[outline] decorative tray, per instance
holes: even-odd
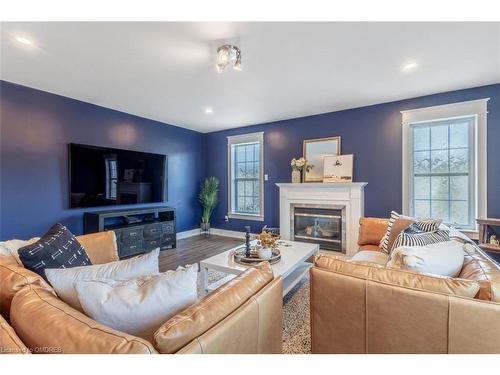
[[[280,261],[281,257],[281,252],[277,249],[273,249],[271,257],[267,259],[263,259],[259,258],[257,250],[253,249],[252,248],[250,257],[245,257],[245,247],[235,250],[233,254],[234,258],[234,261],[240,264],[247,265],[255,265],[259,263],[267,260],[270,264],[274,264]]]

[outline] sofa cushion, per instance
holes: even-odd
[[[161,353],[169,354],[174,353],[193,340],[207,331],[240,307],[255,294],[274,279],[272,268],[268,262],[263,262],[258,266],[250,268],[235,278],[214,291],[195,304],[176,315],[162,325],[156,332],[154,336],[154,346]]]
[[[376,251],[381,252],[380,246],[378,245],[362,245],[360,246],[359,247],[359,251]]]
[[[118,250],[116,240],[116,236],[114,231],[105,231],[78,236],[76,238],[83,246],[92,264],[102,264],[117,261],[119,260]]]
[[[361,217],[359,221],[360,228],[359,226],[358,244],[359,246],[372,245],[378,245],[386,232],[388,223],[387,219],[365,217]]]
[[[460,278],[478,281],[480,288],[476,298],[489,301],[500,302],[500,267],[485,253],[475,245],[468,243],[465,246],[465,250],[464,263],[461,271],[459,275]]]
[[[68,268],[80,266],[90,265],[91,262],[87,255],[85,250],[72,233],[64,226],[58,223],[51,227],[48,232],[41,237],[40,240],[30,245],[23,247],[18,250],[19,256],[24,266],[28,269],[36,273],[45,278],[45,269],[54,268]]]
[[[389,258],[389,257],[386,253],[379,251],[367,251],[363,250],[356,253],[351,259],[353,261],[369,262],[377,264],[384,265],[388,262]]]
[[[18,264],[11,256],[0,256],[0,280],[1,284],[0,291],[0,314],[8,318],[12,300],[15,294],[24,287],[28,285],[34,285],[45,288],[48,290],[53,290],[42,277],[35,273],[26,269]]]
[[[147,354],[156,352],[150,343],[142,339],[112,329],[98,323],[66,304],[49,291],[38,287],[27,286],[17,293],[14,297],[11,308],[11,324],[17,334],[27,347],[34,351],[38,348],[51,348],[54,352],[63,353],[82,353],[109,354],[116,353],[123,354],[132,353]]]
[[[14,330],[1,315],[0,318],[0,354],[30,354],[29,350],[20,339],[17,335]]]
[[[415,289],[473,298],[479,290],[479,283],[475,281],[463,279],[421,274],[412,271],[387,268],[381,265],[377,265],[372,263],[361,263],[324,255],[320,255],[315,258],[314,264],[316,267],[342,274],[399,286]]]

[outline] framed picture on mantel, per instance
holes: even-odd
[[[341,151],[341,136],[333,137],[305,140],[303,142],[303,155],[306,160],[308,165],[312,165],[312,168],[308,171],[304,171],[303,176],[304,182],[323,182],[324,164],[324,158],[327,156],[333,156],[340,155]]]
[[[353,178],[353,155],[348,155],[328,156],[324,158],[324,175],[323,182],[352,182]]]

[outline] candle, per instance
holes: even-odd
[[[248,259],[249,258],[251,254],[250,250],[250,226],[245,226],[245,255]]]

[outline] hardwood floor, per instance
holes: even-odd
[[[179,266],[183,266],[187,264],[191,264],[198,263],[204,259],[214,255],[228,250],[244,243],[244,238],[240,239],[213,235],[208,236],[195,236],[180,240],[177,241],[177,249],[162,250],[159,257],[160,273],[169,270],[174,270]]]

